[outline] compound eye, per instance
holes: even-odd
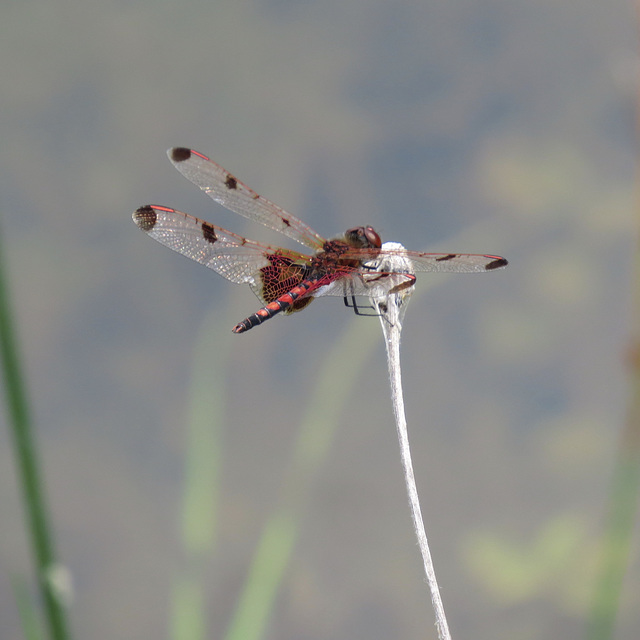
[[[369,226],[364,228],[364,233],[366,240],[367,245],[374,248],[380,248],[382,244],[381,239],[379,235],[372,227]]]

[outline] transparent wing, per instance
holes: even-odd
[[[318,251],[326,241],[307,225],[275,204],[262,197],[245,185],[223,168],[205,156],[193,150],[176,146],[166,152],[176,168],[189,180],[205,192],[215,201],[233,212],[280,232],[296,241]]]
[[[400,258],[409,260],[414,271],[423,272],[454,272],[458,273],[471,272],[484,272],[499,269],[507,266],[508,261],[500,256],[476,254],[428,253],[411,251],[404,249],[381,249],[377,250],[369,248],[365,249],[352,249],[344,254],[344,258],[350,258],[365,263],[372,260],[379,260]]]
[[[215,271],[232,282],[240,284],[249,284],[257,295],[261,297],[263,270],[289,266],[294,263],[303,265],[309,263],[310,257],[300,253],[257,243],[202,220],[171,208],[154,205],[148,205],[138,209],[132,216],[136,225],[157,241],[175,251],[192,259]]]
[[[382,297],[411,287],[415,282],[415,272],[445,272],[468,273],[490,271],[502,268],[508,264],[507,260],[499,256],[475,254],[428,253],[409,251],[397,243],[385,243],[381,249],[371,248],[351,249],[341,255],[341,259],[359,264],[356,268],[339,265],[335,273],[329,273],[318,282],[318,288],[308,293],[316,297],[328,295]]]
[[[406,251],[400,255],[409,259],[415,271],[426,272],[479,272],[490,271],[506,267],[508,263],[506,259],[499,256],[474,254],[440,254]]]

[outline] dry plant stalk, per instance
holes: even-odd
[[[382,296],[372,296],[371,300],[379,315],[384,335],[388,362],[393,409],[399,441],[401,457],[413,523],[423,561],[427,581],[431,594],[432,603],[435,613],[438,636],[440,640],[451,640],[451,638],[430,552],[426,533],[422,517],[411,457],[401,380],[400,355],[400,339],[403,319],[409,299],[413,291],[413,281],[407,282],[406,274],[414,274],[410,259],[394,255],[371,264],[377,271],[389,274],[398,274],[398,283]],[[401,251],[404,247],[398,243],[385,243],[382,248]]]

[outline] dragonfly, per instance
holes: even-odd
[[[158,242],[217,272],[231,282],[249,285],[264,306],[233,327],[233,333],[243,333],[280,313],[290,314],[306,308],[314,298],[330,295],[343,297],[346,306],[353,308],[358,315],[368,315],[356,301],[357,295],[373,298],[400,292],[414,286],[416,279],[415,272],[483,272],[501,269],[509,263],[501,256],[453,253],[426,253],[408,250],[396,243],[383,244],[379,235],[370,225],[350,228],[339,238],[327,240],[302,221],[249,188],[229,172],[201,153],[184,147],[175,147],[167,151],[170,160],[181,173],[218,203],[231,211],[279,232],[312,250],[311,254],[255,242],[198,218],[166,206],[148,205],[137,208],[132,217],[137,226]],[[410,267],[400,271],[383,272],[377,266],[394,260]]]

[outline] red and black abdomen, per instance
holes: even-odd
[[[307,306],[313,299],[312,297],[302,298],[312,287],[316,286],[317,282],[310,280],[305,280],[286,293],[280,296],[235,326],[232,331],[235,333],[242,333],[262,323],[280,312],[297,311]]]

